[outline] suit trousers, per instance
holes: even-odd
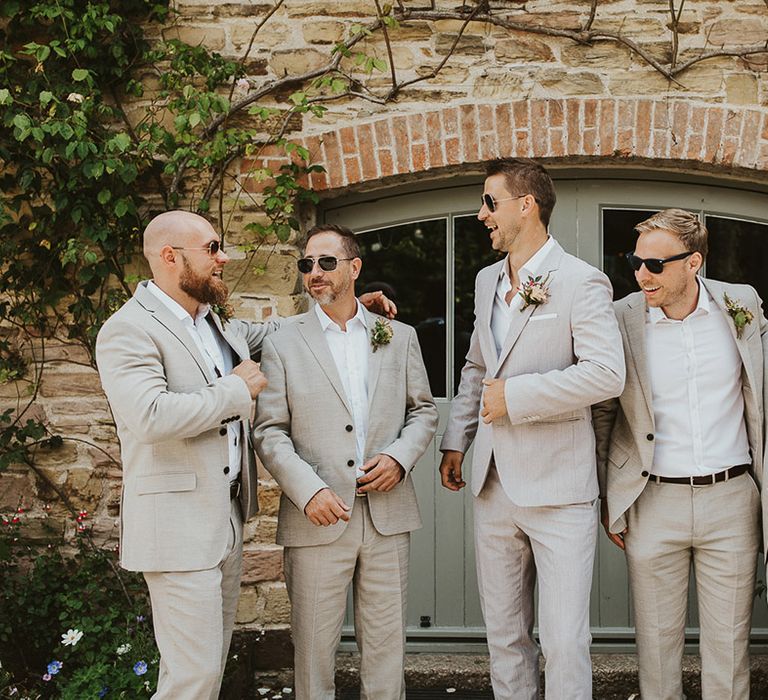
[[[376,530],[371,519],[367,498],[355,497],[349,522],[342,535],[332,543],[305,547],[285,547],[284,554],[286,583],[291,604],[291,622],[295,656],[295,688],[297,700],[335,700],[335,656],[340,639],[349,585],[353,584],[355,633],[361,656],[361,700],[404,700],[405,615],[410,533],[383,536]]]
[[[234,498],[231,502],[230,531],[224,556],[218,566],[208,570],[176,572],[144,572],[151,599],[155,637],[160,653],[160,669],[157,692],[153,696],[154,700],[214,700],[218,698],[235,621],[242,569],[243,523],[238,501]]]
[[[545,661],[545,691],[547,700],[592,700],[592,673],[590,653],[589,603],[597,530],[597,516],[595,502],[553,506],[523,507],[515,505],[503,490],[495,466],[491,466],[484,487],[474,501],[476,558],[479,589],[489,645],[492,687],[496,700],[539,700],[538,648],[533,637],[534,615],[534,587],[538,575],[539,597],[539,636]]]
[[[643,700],[681,700],[683,696],[681,668],[685,637],[685,627],[690,567],[694,569],[699,608],[703,700],[743,700],[749,697],[749,641],[759,539],[760,498],[757,486],[748,473],[730,480],[706,486],[696,486],[649,482],[627,514],[625,549],[628,563],[638,650],[640,689]]]

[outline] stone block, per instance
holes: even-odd
[[[31,498],[32,486],[29,474],[23,471],[5,471],[0,474],[0,514],[8,514],[14,512],[19,506],[30,502]]]
[[[245,527],[244,540],[246,543],[257,544],[274,544],[276,539],[277,519],[275,516],[264,516],[260,515],[247,523]]]
[[[497,61],[508,63],[530,63],[554,61],[555,57],[549,45],[542,40],[526,36],[518,32],[512,32],[512,38],[497,41],[495,47],[495,53]]]
[[[744,73],[742,74],[732,75],[725,77],[725,84],[727,103],[735,105],[753,105],[757,103],[758,99],[758,78],[752,74]]]
[[[334,20],[327,20],[307,19],[302,26],[302,31],[305,42],[312,44],[335,44],[344,38],[346,30],[344,23]]]
[[[277,516],[281,492],[275,484],[271,486],[260,486],[258,495],[259,505],[259,511],[260,515],[269,516]]]
[[[524,76],[521,71],[516,71],[506,70],[498,72],[489,72],[476,78],[472,90],[472,96],[476,98],[493,100],[500,99],[513,99],[520,96],[523,90],[524,80]]]
[[[601,95],[605,93],[605,87],[599,75],[591,72],[574,72],[554,69],[541,71],[536,77],[537,86],[534,90],[534,95],[539,96],[539,88],[543,90],[543,94],[547,96],[574,95]]]
[[[631,55],[629,50],[624,46],[614,43],[599,43],[592,45],[568,44],[561,49],[560,55],[562,62],[570,66],[582,68],[604,68],[610,70],[627,70],[631,63]]]
[[[241,587],[236,616],[236,623],[241,624],[246,624],[254,622],[262,616],[264,607],[264,603],[259,596],[259,592],[256,586],[249,585]]]
[[[765,19],[759,18],[737,18],[729,17],[712,23],[707,30],[708,44],[713,47],[737,45],[746,45],[761,44],[766,41],[766,28]]]
[[[292,50],[280,50],[273,52],[269,60],[269,64],[272,70],[278,78],[288,75],[299,75],[319,68],[329,63],[331,58],[328,52],[322,52],[315,49],[294,49]]]
[[[70,441],[66,441],[59,447],[55,448],[45,447],[41,447],[36,450],[34,456],[35,464],[42,467],[51,468],[60,467],[65,465],[69,466],[75,464],[78,458],[78,453],[76,445]]]
[[[259,30],[251,49],[251,54],[257,53],[261,50],[268,50],[286,43],[291,38],[291,31],[289,26],[283,23],[271,21]],[[256,26],[256,20],[238,22],[227,26],[231,43],[236,51],[243,51],[249,44]],[[249,74],[255,74],[248,70]]]
[[[487,52],[486,37],[464,33],[459,40],[454,50],[454,55],[473,56],[482,56]],[[441,56],[445,56],[450,52],[455,40],[455,34],[441,33],[436,35],[435,40],[435,53]]]
[[[280,583],[269,583],[259,589],[264,598],[264,606],[262,623],[270,625],[290,624],[290,603],[285,585]]]
[[[262,582],[283,580],[283,548],[273,545],[268,547],[262,546],[257,549],[249,549],[243,552],[243,575],[242,580],[244,584]]]
[[[164,35],[167,40],[174,39],[183,42],[192,46],[197,46],[201,45],[211,51],[221,51],[225,48],[226,38],[224,27],[213,25],[176,25],[165,30]]]
[[[40,393],[43,397],[55,397],[90,396],[103,394],[97,370],[68,372],[55,371],[51,368],[45,373],[41,384]]]

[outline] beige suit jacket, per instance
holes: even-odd
[[[234,374],[219,378],[212,374],[189,333],[169,309],[140,283],[133,297],[104,324],[97,338],[96,357],[102,383],[114,416],[121,448],[123,474],[121,508],[120,564],[126,569],[140,571],[179,571],[200,570],[216,566],[225,552],[230,525],[227,425],[231,420],[243,420],[244,436],[249,436],[252,401],[245,382]],[[232,349],[234,365],[258,353],[265,335],[277,328],[280,322],[261,324],[232,320],[224,324],[213,314],[214,323]],[[241,505],[245,520],[257,510],[255,460],[251,442],[243,442]]]
[[[475,496],[481,491],[493,456],[504,490],[513,502],[521,506],[560,505],[594,500],[598,495],[590,404],[618,395],[624,386],[624,365],[620,337],[611,304],[611,286],[605,274],[568,253],[557,243],[540,265],[542,273],[550,272],[548,301],[538,306],[528,306],[513,319],[499,356],[491,330],[491,317],[498,278],[505,259],[480,271],[475,282],[475,326],[457,394],[452,403],[450,417],[440,449],[466,452],[474,438],[475,442],[471,486]],[[506,415],[488,425],[479,420],[484,378],[505,378]]]
[[[607,501],[610,532],[618,533],[626,528],[625,514],[646,486],[653,462],[655,430],[650,377],[647,365],[645,332],[647,307],[642,292],[636,292],[616,302],[615,307],[627,360],[627,378],[625,388],[620,397],[593,406],[593,419],[597,440],[597,456],[601,496]],[[762,482],[765,442],[764,392],[768,366],[768,326],[761,310],[761,300],[751,286],[730,284],[703,278],[702,283],[718,305],[724,310],[724,292],[751,310],[755,320],[745,328],[741,338],[737,338],[735,327],[730,324],[742,362],[742,382],[746,425],[753,464],[753,474],[759,487]],[[766,524],[766,498],[763,494],[763,528]]]
[[[264,342],[261,367],[268,380],[268,387],[258,396],[254,438],[259,456],[282,489],[276,542],[288,546],[306,546],[330,543],[339,538],[347,525],[343,520],[329,527],[314,526],[304,515],[304,507],[319,490],[329,487],[350,506],[354,504],[356,484],[355,471],[356,440],[353,430],[351,409],[317,315],[314,310],[299,316]],[[429,445],[436,429],[438,414],[432,398],[415,331],[409,326],[392,321],[393,335],[390,343],[368,353],[369,423],[364,458],[368,459],[380,453],[388,454],[403,465],[406,477],[390,492],[370,492],[368,496],[371,516],[375,527],[381,534],[388,535],[410,531],[422,526],[410,470]],[[369,332],[378,317],[364,310]]]

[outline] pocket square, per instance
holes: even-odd
[[[529,322],[540,321],[544,320],[553,319],[557,317],[557,313],[546,313],[544,314],[535,314],[530,317]]]

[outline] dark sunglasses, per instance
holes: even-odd
[[[527,195],[520,195],[499,199],[495,199],[490,193],[486,193],[482,195],[482,202],[488,209],[492,213],[496,211],[497,203],[521,198]]]
[[[337,258],[334,256],[321,256],[317,258],[309,257],[302,258],[297,260],[297,264],[299,271],[303,274],[311,273],[316,259],[321,270],[326,271],[332,271],[336,269],[339,262],[352,260],[355,258]]]
[[[175,250],[206,250],[211,257],[215,257],[219,252],[219,251],[223,251],[223,247],[218,240],[211,240],[207,246],[199,247],[190,247],[170,246]]]
[[[650,258],[644,259],[637,256],[633,253],[628,253],[624,255],[634,271],[639,271],[642,265],[645,264],[647,270],[654,274],[659,274],[663,272],[663,266],[667,263],[674,261],[681,260],[686,258],[693,254],[693,252],[685,252],[663,259]]]

